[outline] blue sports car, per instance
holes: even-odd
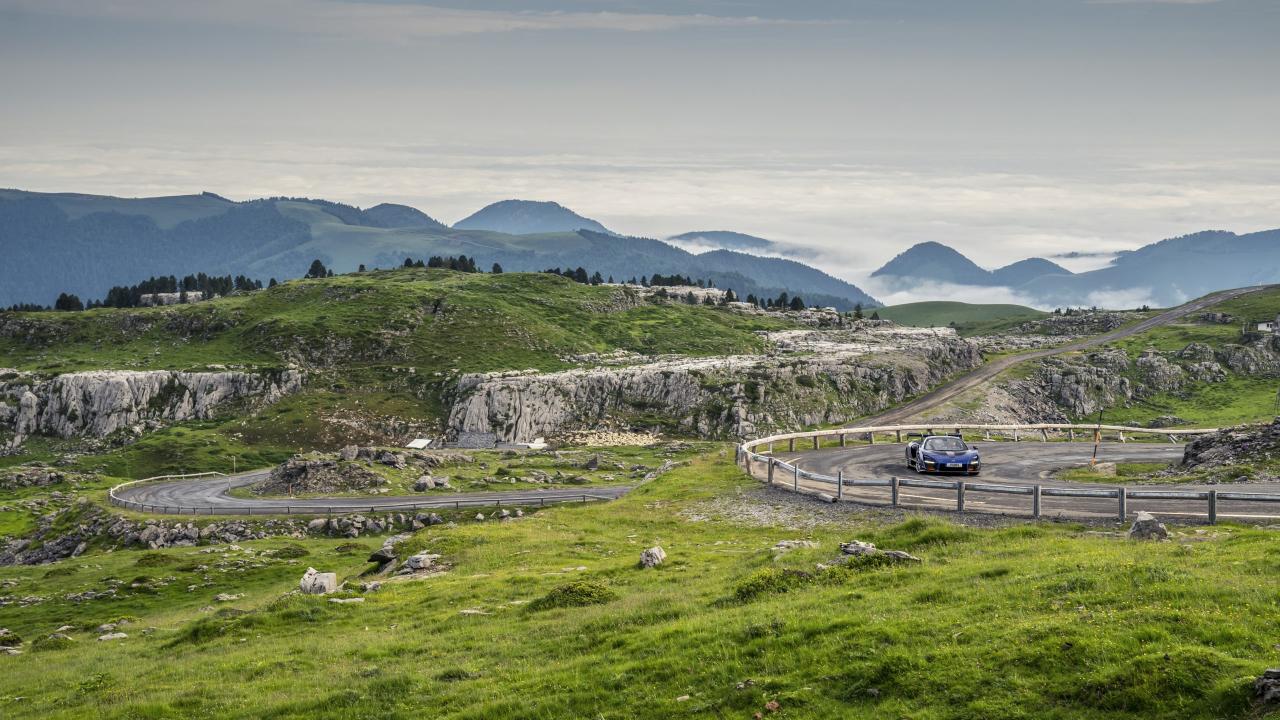
[[[978,475],[981,468],[980,454],[976,448],[968,444],[961,437],[950,435],[934,435],[910,442],[906,448],[906,462],[908,467],[920,473],[937,472],[941,473],[950,472]]]

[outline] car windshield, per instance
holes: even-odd
[[[937,451],[962,451],[967,449],[964,441],[959,438],[953,437],[932,437],[925,440],[924,447],[926,450]]]

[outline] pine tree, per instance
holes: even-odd
[[[322,278],[327,276],[327,270],[320,260],[317,259],[312,262],[308,271],[305,276],[307,278]]]
[[[806,308],[805,304],[799,296],[795,296],[790,302],[789,309],[793,311],[800,311]]]
[[[502,266],[498,262],[494,262],[491,268],[491,274],[501,274],[504,272]]]

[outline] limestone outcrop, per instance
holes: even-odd
[[[773,350],[766,354],[710,358],[666,357],[628,366],[608,365],[550,373],[499,373],[465,375],[455,388],[448,425],[454,433],[493,433],[502,441],[519,442],[590,428],[612,427],[655,428],[715,438],[742,437],[813,424],[843,421],[881,409],[934,386],[954,374],[978,366],[982,359],[978,347],[947,329],[902,328],[870,321],[852,329],[798,330],[767,334]]]
[[[240,403],[255,407],[269,404],[302,387],[302,374],[294,369],[267,373],[235,371],[197,372],[159,371],[95,371],[67,373],[43,381],[15,372],[0,373],[0,408],[0,429],[9,429],[15,436],[15,445],[29,435],[42,434],[64,437],[105,437],[122,430],[139,430],[176,422],[212,417],[230,403]]]

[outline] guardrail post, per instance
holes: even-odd
[[[798,493],[798,483],[800,471],[798,464],[793,466],[793,490]]]
[[[839,436],[839,446],[842,448],[846,447],[847,443],[847,438],[846,434],[842,433]]]
[[[899,480],[898,476],[891,476],[891,506],[896,508],[899,504]]]
[[[768,460],[767,473],[767,484],[771,487],[774,483],[774,478],[776,459],[770,456]]]
[[[842,470],[838,470],[837,475],[837,502],[841,501],[843,496],[843,474]]]
[[[1042,442],[1047,442],[1049,438],[1048,437],[1048,431],[1045,429],[1041,429],[1042,438]]]
[[[1068,430],[1069,436],[1069,440],[1073,442],[1075,441],[1075,433],[1074,428],[1069,428]]]
[[[1127,488],[1121,487],[1117,489],[1118,505],[1118,517],[1121,522],[1125,521],[1127,514]]]
[[[1014,431],[1014,441],[1019,443],[1020,439],[1020,434],[1019,432],[1016,428]]]
[[[1033,499],[1032,504],[1033,518],[1038,520],[1041,516],[1041,485],[1038,484],[1033,486]]]
[[[965,483],[962,479],[956,482],[957,488],[957,512],[963,512],[965,508]]]
[[[795,438],[790,438],[788,442],[789,444],[788,448],[790,453],[795,451]]]
[[[1118,431],[1119,438],[1122,444],[1127,442],[1124,434],[1122,431]]]
[[[813,449],[816,450],[820,449],[820,439],[818,435],[814,435],[812,439],[813,441]]]
[[[875,443],[875,439],[874,432],[869,432],[868,435],[868,441],[869,445],[874,445]]]
[[[1208,518],[1210,524],[1216,524],[1217,512],[1217,493],[1216,489],[1210,489],[1207,494],[1208,504]]]
[[[897,430],[899,431],[896,431],[896,442],[901,443],[902,441],[902,435],[901,430]]]

